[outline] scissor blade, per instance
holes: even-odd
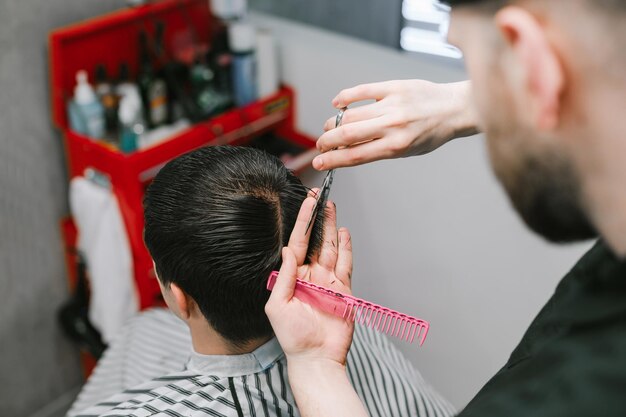
[[[308,221],[306,229],[305,234],[308,233],[314,222],[319,209],[323,207],[327,200],[333,180],[334,170],[329,170],[325,177],[321,188],[316,197],[317,202],[312,212]]]
[[[315,218],[318,211],[318,203],[316,203],[316,205],[313,210],[307,223],[307,226],[305,231],[305,235],[308,233],[313,223]]]
[[[323,204],[327,201],[333,181],[334,175],[335,170],[333,170],[335,169],[329,170],[325,178],[321,189],[320,194],[321,203]]]
[[[313,223],[320,208],[326,203],[332,184],[334,176],[334,169],[330,169],[327,173],[325,177],[321,188],[317,196],[316,195],[317,202],[312,212],[307,225],[306,229],[305,234],[307,234]],[[347,109],[347,107],[343,107],[339,112],[336,117],[335,123],[335,127],[339,127],[341,125],[344,113]]]

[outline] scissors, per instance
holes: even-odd
[[[324,206],[328,198],[333,181],[335,169],[330,169],[327,173],[325,177],[320,190],[316,197],[317,202],[312,212],[308,221],[306,229],[305,234],[308,233],[313,223],[320,208]],[[341,125],[344,114],[348,107],[343,107],[345,108],[340,109],[336,116],[335,129]]]

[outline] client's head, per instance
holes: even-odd
[[[155,264],[157,274],[164,294],[173,289],[191,299],[191,308],[202,314],[210,326],[228,342],[235,346],[244,346],[247,342],[272,336],[272,329],[263,309],[270,295],[265,286],[270,272],[280,268],[282,247],[287,244],[301,205],[307,195],[307,191],[298,178],[285,168],[280,160],[260,150],[242,147],[217,146],[203,148],[178,157],[163,167],[147,190],[144,201],[145,217],[145,241]],[[317,250],[321,242],[323,209],[313,227],[309,255]]]

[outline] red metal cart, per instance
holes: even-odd
[[[306,168],[315,155],[314,140],[298,132],[294,125],[295,116],[294,91],[285,86],[274,95],[199,123],[159,144],[130,154],[125,154],[103,143],[78,134],[69,129],[65,105],[75,85],[75,73],[80,70],[87,70],[92,80],[97,64],[103,64],[109,73],[113,73],[121,61],[128,62],[132,74],[137,72],[138,46],[136,40],[140,31],[154,33],[154,21],[165,22],[168,29],[165,38],[165,45],[172,41],[171,34],[193,25],[196,35],[210,42],[215,21],[211,15],[208,0],[164,0],[135,8],[128,8],[53,31],[49,37],[51,102],[53,123],[62,133],[65,142],[70,178],[82,175],[86,169],[91,168],[107,177],[119,201],[132,249],[135,281],[141,310],[154,305],[160,301],[160,294],[149,255],[142,239],[143,225],[142,197],[146,186],[164,164],[173,158],[196,148],[221,144],[244,145],[257,136],[269,131],[308,150],[298,158],[296,170]],[[74,234],[70,218],[62,226],[68,247],[73,246]],[[73,257],[67,256],[70,263]]]

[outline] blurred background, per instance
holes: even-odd
[[[101,321],[103,339],[80,340],[76,325],[88,307],[80,286],[81,267],[76,254],[75,230],[79,223],[98,221],[81,215],[80,196],[69,204],[70,180],[80,176],[118,196],[128,252],[116,255],[131,280],[119,285],[134,288],[140,298],[117,309],[117,315],[154,305],[155,288],[140,239],[139,200],[143,188],[165,160],[202,144],[225,143],[259,146],[279,154],[311,186],[320,184],[323,177],[308,167],[325,120],[336,113],[329,102],[342,89],[366,82],[413,78],[445,83],[466,79],[460,52],[445,43],[446,9],[429,0],[347,1],[260,0],[215,2],[212,17],[205,0],[164,0],[149,6],[135,5],[132,14],[123,0],[1,0],[0,5],[0,275],[0,415],[34,417],[62,416],[74,399],[90,366],[89,356],[103,347],[108,324]],[[506,359],[561,277],[589,245],[551,247],[525,229],[490,172],[482,136],[454,141],[425,157],[375,163],[337,171],[332,196],[338,207],[340,224],[352,230],[355,255],[354,291],[359,296],[430,321],[432,330],[424,347],[397,343],[431,384],[461,409]],[[146,18],[149,27],[128,39],[132,47],[116,42],[115,24]],[[253,61],[258,71],[253,81],[247,70]],[[157,7],[152,15],[141,7]],[[99,20],[66,27],[95,17]],[[119,17],[101,17],[113,11]]]

